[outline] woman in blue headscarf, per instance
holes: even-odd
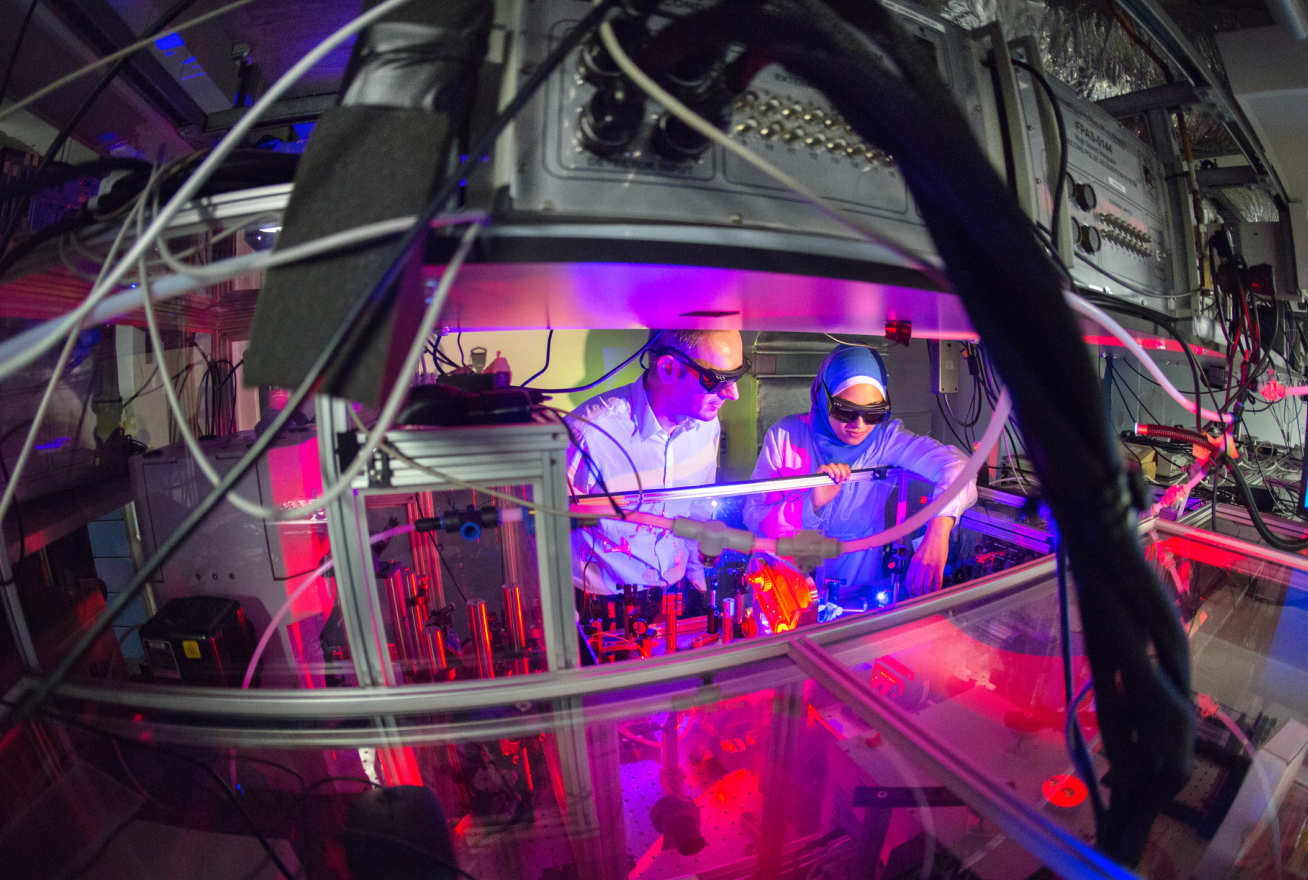
[[[767,431],[752,478],[766,479],[822,472],[832,478],[831,484],[812,489],[748,497],[744,511],[745,523],[754,533],[775,538],[814,528],[829,536],[848,541],[884,530],[886,503],[896,484],[885,479],[846,483],[853,469],[879,466],[902,467],[935,484],[935,495],[943,491],[963,468],[967,458],[957,449],[908,431],[898,420],[891,421],[886,369],[879,355],[867,348],[840,345],[825,358],[812,385],[810,412],[785,417]],[[905,582],[911,596],[941,588],[953,522],[976,501],[976,487],[969,485],[928,523],[924,537],[910,563]],[[867,589],[883,578],[880,547],[827,560],[816,570],[814,579],[819,588],[834,581],[846,595]]]

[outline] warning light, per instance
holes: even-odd
[[[1087,786],[1076,776],[1059,774],[1047,778],[1042,785],[1042,793],[1046,800],[1057,807],[1068,808],[1076,807],[1084,802],[1088,794]]]

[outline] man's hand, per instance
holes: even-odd
[[[943,570],[947,560],[949,549],[949,539],[954,521],[953,517],[937,517],[929,521],[924,537],[910,563],[906,576],[905,584],[910,596],[917,596],[939,590],[943,583]]]
[[[815,510],[820,509],[835,499],[840,490],[842,483],[850,478],[852,472],[849,465],[841,463],[830,463],[822,466],[818,472],[825,474],[834,481],[831,485],[818,486],[812,489],[812,503]]]

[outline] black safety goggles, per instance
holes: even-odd
[[[653,352],[654,358],[666,354],[672,356],[684,365],[696,373],[701,387],[707,392],[715,392],[725,385],[736,382],[749,372],[752,363],[746,358],[742,358],[742,365],[734,370],[723,371],[708,367],[697,362],[679,350],[671,348],[665,348]]]
[[[842,423],[852,423],[861,417],[866,425],[873,426],[881,422],[889,416],[891,409],[889,401],[865,405],[856,404],[833,395],[823,382],[823,389],[827,396],[828,412],[831,418]]]

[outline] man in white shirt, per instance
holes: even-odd
[[[568,451],[568,479],[574,495],[601,493],[600,474],[611,492],[634,491],[639,487],[631,466],[634,461],[644,489],[711,484],[715,482],[720,434],[718,411],[726,401],[739,399],[736,383],[747,371],[740,334],[733,330],[701,330],[693,331],[658,331],[644,358],[646,370],[638,381],[600,394],[579,406],[569,421],[577,441]],[[700,604],[697,597],[707,589],[698,547],[668,531],[606,519],[597,526],[574,530],[572,539],[574,584],[582,618],[630,584],[642,591],[685,589],[687,612]],[[707,518],[708,502],[645,503],[641,510],[659,515]]]

